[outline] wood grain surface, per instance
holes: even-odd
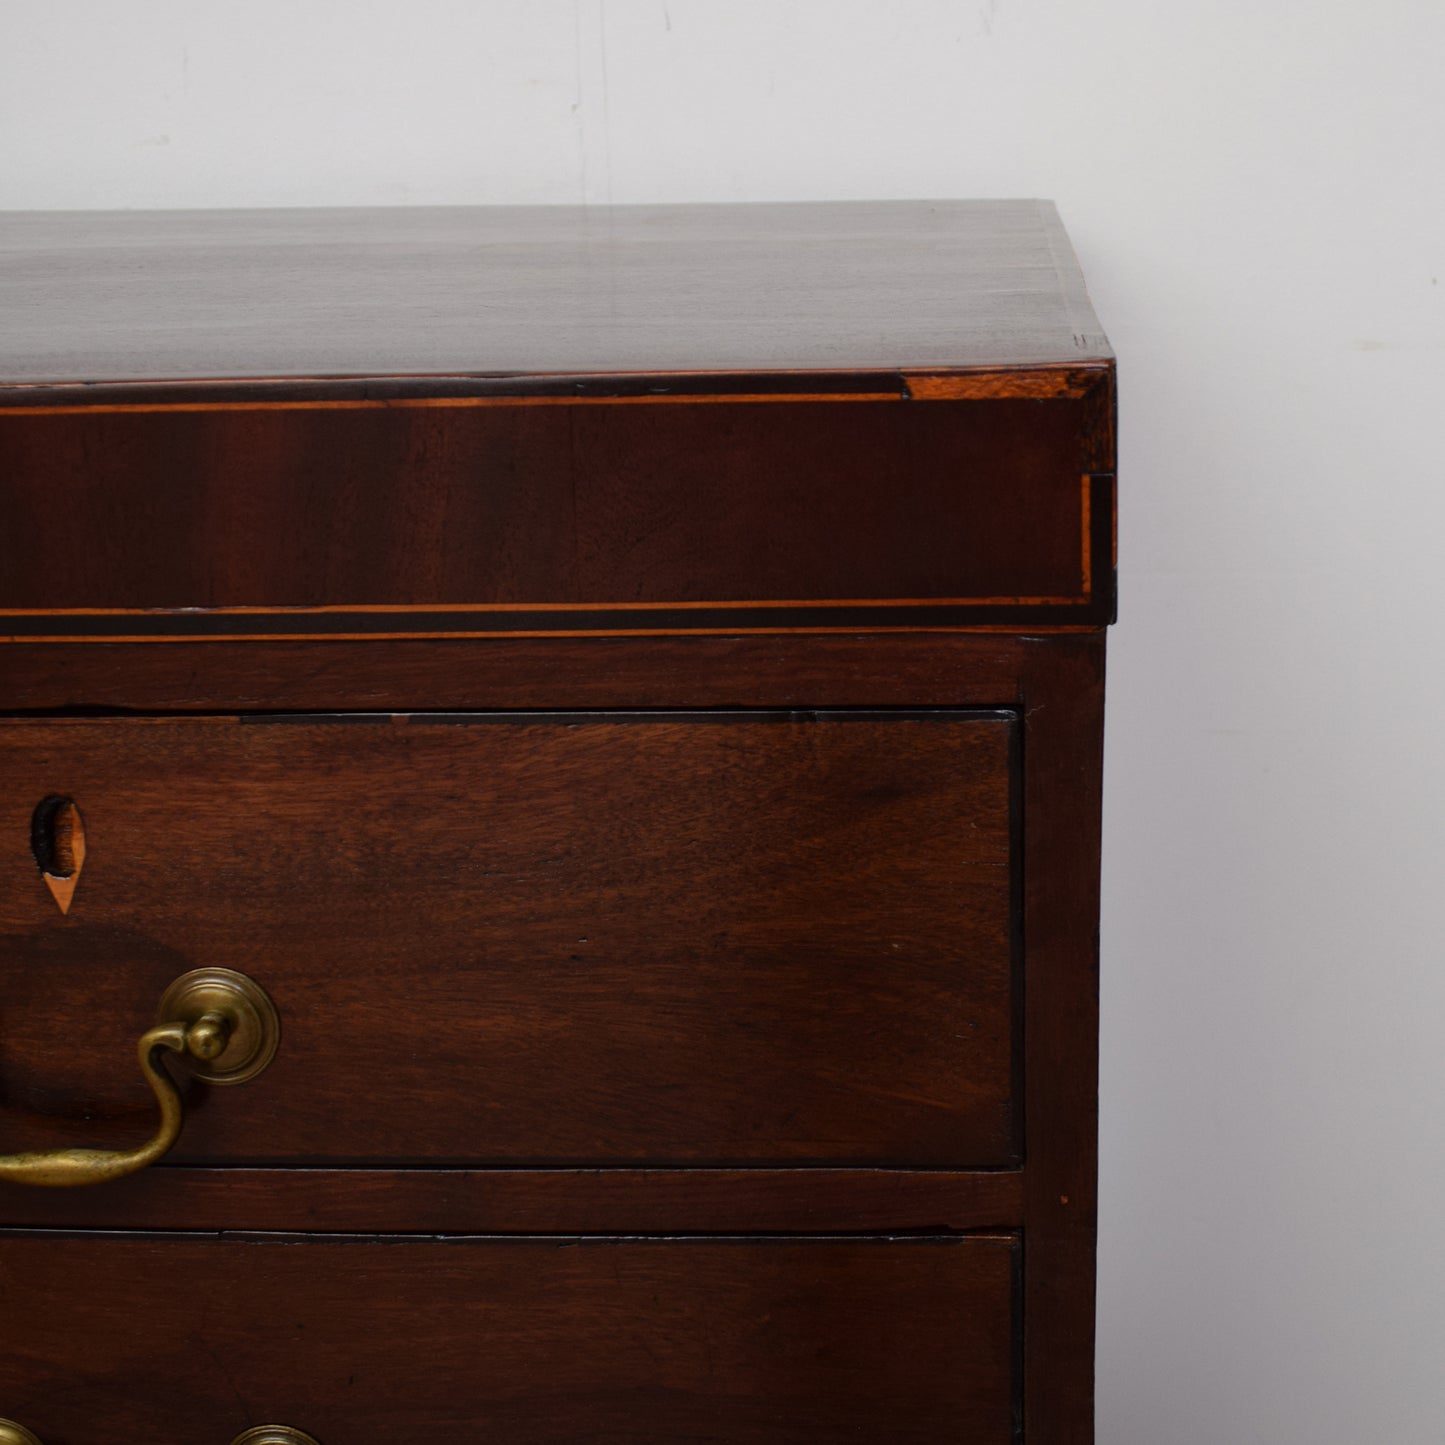
[[[52,1445],[222,1445],[250,1425],[287,1422],[332,1445],[393,1441],[1091,1444],[1097,1186],[1098,886],[1104,635],[1115,608],[1115,369],[1053,207],[1037,201],[839,205],[0,216],[0,1150],[139,1143],[155,1125],[133,1049],[171,980],[199,964],[239,967],[269,988],[283,1016],[280,1054],[261,1078],[229,1091],[188,1084],[181,1145],[160,1167],[91,1191],[0,1190],[0,1408]]]
[[[1097,1194],[1100,818],[1103,753],[1104,640],[1102,636],[1035,653],[1021,683],[1027,695],[1023,917],[1027,951],[1023,1056],[1029,1148],[1025,1210],[1029,1263],[1025,1281],[1025,1438],[1033,1445],[1092,1445],[1093,1415]]]
[[[780,1169],[425,1169],[196,1167],[166,1163],[98,1188],[53,1191],[0,1189],[0,1226],[161,1229],[437,1233],[853,1233],[864,1231],[1017,1229],[1023,1221],[1023,1174],[1020,1170]]]
[[[0,384],[182,378],[430,374],[517,375],[682,372],[858,371],[1075,364],[1111,357],[1054,206],[1026,200],[588,207],[511,207],[141,213],[11,213],[0,217]]]
[[[311,720],[58,719],[0,724],[0,993],[6,1010],[0,1112],[8,1149],[119,1143],[149,1128],[148,1096],[130,1056],[169,981],[202,964],[239,968],[270,990],[282,1017],[282,1050],[264,1076],[235,1090],[192,1089],[177,1159],[196,1161],[845,1163],[977,1167],[1017,1161],[1011,714],[928,713],[510,714]],[[73,798],[87,832],[87,866],[65,916],[45,888],[31,850],[31,810],[52,794]]]
[[[100,409],[0,412],[0,472],[6,476],[6,526],[0,533],[0,637],[331,637],[1000,625],[1004,622],[1095,627],[1112,616],[1112,488],[1093,401],[1068,397],[921,402],[763,401],[533,405],[514,400],[443,407],[428,405]]]
[[[397,1440],[504,1441],[509,1445],[574,1445],[578,1442],[692,1441],[734,1445],[834,1445],[843,1440],[1002,1445],[1015,1439],[1017,1237],[1004,1235],[853,1239],[685,1238],[341,1239],[321,1237],[66,1236],[0,1235],[0,1290],[27,1326],[0,1360],[0,1395],[8,1412],[50,1445],[133,1445],[137,1440],[213,1445],[259,1423],[287,1423],[312,1433],[325,1445],[389,1445]]]
[[[937,633],[610,638],[578,638],[205,644],[190,641],[151,648],[99,643],[37,644],[6,650],[0,670],[0,707],[9,712],[54,715],[118,712],[413,711],[420,703],[442,710],[648,708],[989,707],[1017,705],[1025,697],[1026,675],[1039,654],[1067,659],[1092,630],[1075,637]]]

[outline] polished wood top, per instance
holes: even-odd
[[[1025,200],[602,207],[505,207],[0,214],[0,386],[246,378],[446,376],[602,376],[619,374],[821,372],[865,373],[1104,364],[1112,355],[1089,303],[1074,255],[1051,202]]]

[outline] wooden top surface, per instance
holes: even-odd
[[[1055,209],[1050,202],[1026,200],[608,207],[417,208],[249,211],[0,213],[0,386],[246,378],[665,374],[679,372],[879,372],[1100,364],[1111,356]]]

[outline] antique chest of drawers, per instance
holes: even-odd
[[[981,203],[6,216],[0,222],[0,1409],[0,1439],[70,1445],[446,1442],[948,1442],[1076,1445],[1091,1439],[1099,798],[1104,631],[1114,612],[1113,365],[1052,206]]]

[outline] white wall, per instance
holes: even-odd
[[[329,0],[0,0],[0,208],[1048,195],[1061,204],[1122,363],[1122,619],[1113,637],[1107,795],[1099,1417],[1103,1445],[1440,1445],[1445,1436],[1445,764],[1442,403],[1445,275],[1445,8],[1435,0],[902,0],[532,0],[522,3]]]

